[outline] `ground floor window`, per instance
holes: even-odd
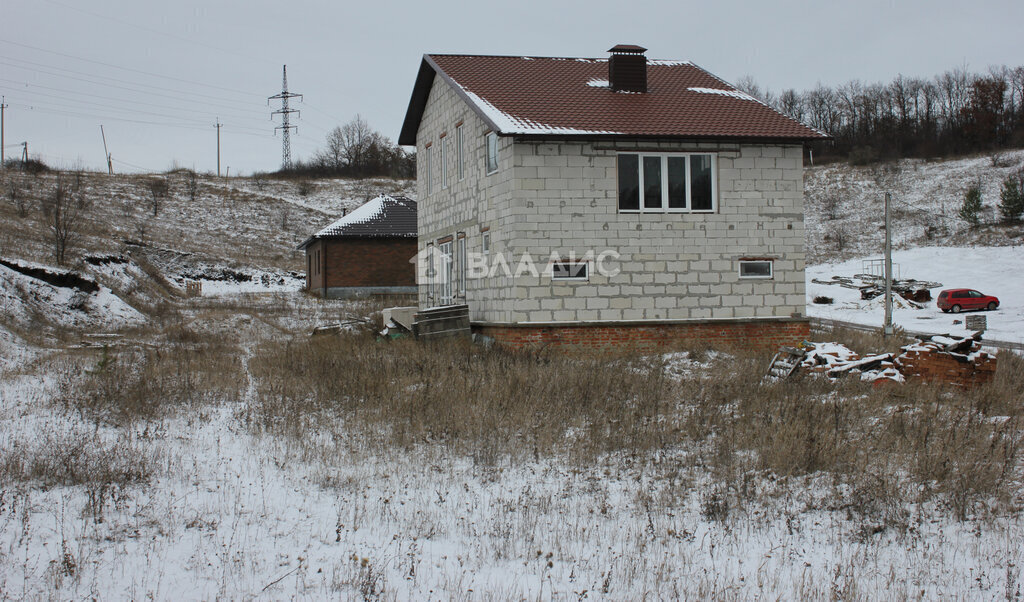
[[[588,280],[589,275],[588,262],[562,261],[564,262],[556,262],[552,263],[552,280]]]
[[[773,277],[773,262],[770,260],[740,260],[739,265],[739,278],[754,278],[769,279]]]
[[[618,206],[620,212],[712,212],[716,210],[717,161],[715,155],[708,153],[672,153],[668,154],[622,153],[617,156]]]

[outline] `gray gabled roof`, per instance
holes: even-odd
[[[399,196],[380,195],[317,232],[301,244],[297,249],[302,250],[317,240],[341,238],[417,238],[417,203],[405,197]]]

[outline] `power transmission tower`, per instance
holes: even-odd
[[[282,125],[275,127],[275,135],[278,130],[282,130],[282,169],[289,169],[291,165],[290,132],[293,128],[297,134],[297,126],[290,125],[290,116],[292,113],[301,114],[298,110],[289,108],[289,99],[294,98],[298,98],[302,101],[302,94],[296,94],[288,92],[286,64],[283,67],[283,80],[281,93],[268,98],[268,106],[271,100],[281,100],[282,104],[281,109],[272,112],[272,116],[278,114],[282,114]]]
[[[5,169],[4,162],[4,110],[8,107],[5,103],[5,97],[0,96],[0,170]]]

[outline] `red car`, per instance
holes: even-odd
[[[999,305],[999,299],[993,296],[985,295],[973,289],[948,289],[940,292],[937,301],[938,308],[945,312],[958,313],[965,310],[981,310],[986,309],[990,311],[995,310]]]

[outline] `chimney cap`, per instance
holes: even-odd
[[[618,44],[607,51],[612,53],[633,54],[642,54],[647,51],[647,49],[638,45],[626,44]]]

